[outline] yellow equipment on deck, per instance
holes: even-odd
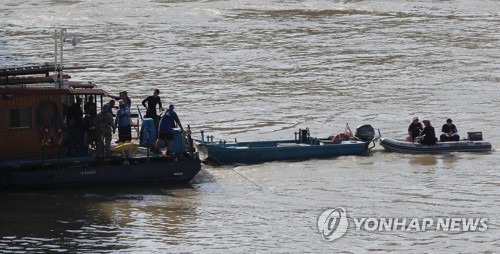
[[[123,143],[111,149],[111,152],[114,153],[123,153],[126,155],[131,156],[129,155],[135,156],[137,151],[137,146],[129,142],[125,142],[127,143]]]

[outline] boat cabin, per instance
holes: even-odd
[[[68,120],[67,114],[70,107],[81,99],[80,108],[84,109],[84,104],[92,95],[95,105],[90,112],[85,112],[83,118],[89,119],[90,115],[95,116],[104,103],[104,96],[108,94],[103,89],[97,89],[93,83],[68,81],[69,75],[61,75],[62,81],[56,82],[57,78],[49,74],[54,71],[54,65],[43,65],[18,68],[0,69],[0,160],[43,158],[47,159],[70,155],[77,149],[85,150],[82,146],[86,146],[84,139],[84,133],[76,133],[88,125],[85,121],[76,123]]]

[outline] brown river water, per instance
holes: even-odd
[[[380,129],[383,136],[403,138],[412,116],[430,120],[438,130],[448,117],[453,119],[463,137],[467,131],[481,131],[494,148],[489,154],[455,153],[443,155],[408,155],[385,152],[379,145],[367,155],[298,162],[277,162],[252,165],[218,166],[206,165],[189,186],[181,188],[154,186],[12,193],[0,193],[0,253],[33,253],[56,252],[87,253],[164,253],[175,252],[231,253],[402,252],[494,253],[500,251],[500,156],[496,149],[500,143],[499,115],[500,97],[500,2],[493,0],[408,1],[400,0],[362,1],[262,1],[185,1],[177,0],[137,1],[119,0],[67,1],[34,1],[0,0],[0,68],[54,62],[54,29],[63,27],[80,38],[77,47],[65,43],[64,60],[66,66],[89,65],[99,67],[71,73],[74,80],[90,80],[112,93],[128,90],[134,107],[157,87],[164,104],[174,104],[184,126],[190,125],[196,135],[202,130],[219,138],[244,141],[292,138],[299,128],[310,128],[313,137],[343,132],[346,122],[353,128],[366,122]],[[316,223],[323,211],[339,207],[346,208],[348,218],[487,218],[487,231],[457,232],[430,230],[424,232],[356,230],[352,220],[345,235],[333,241],[324,241]]]

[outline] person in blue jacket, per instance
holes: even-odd
[[[119,96],[117,96],[107,95],[111,98],[115,100],[121,100],[125,102],[127,104],[125,104],[130,110],[131,106],[131,100],[128,96],[128,95],[127,91],[123,91],[121,92],[120,92]]]
[[[118,128],[119,133],[118,134],[118,139],[116,143],[128,141],[131,141],[132,138],[131,133],[131,114],[130,110],[127,106],[123,100],[119,100],[119,109],[116,113],[115,123]]]
[[[183,131],[183,128],[178,116],[174,110],[174,105],[169,105],[169,109],[163,113],[159,122],[158,130],[159,136],[155,143],[155,152],[159,153],[160,145],[160,141],[163,140],[167,143],[167,149],[166,154],[169,155],[171,154],[171,150],[173,138],[173,133],[174,135],[173,129],[177,123],[179,128]]]

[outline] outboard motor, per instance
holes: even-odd
[[[309,129],[307,128],[305,129],[299,129],[299,142],[302,143],[307,143],[309,135]]]
[[[375,130],[370,124],[366,124],[357,127],[355,135],[356,137],[363,141],[370,141],[374,139],[375,135]]]

